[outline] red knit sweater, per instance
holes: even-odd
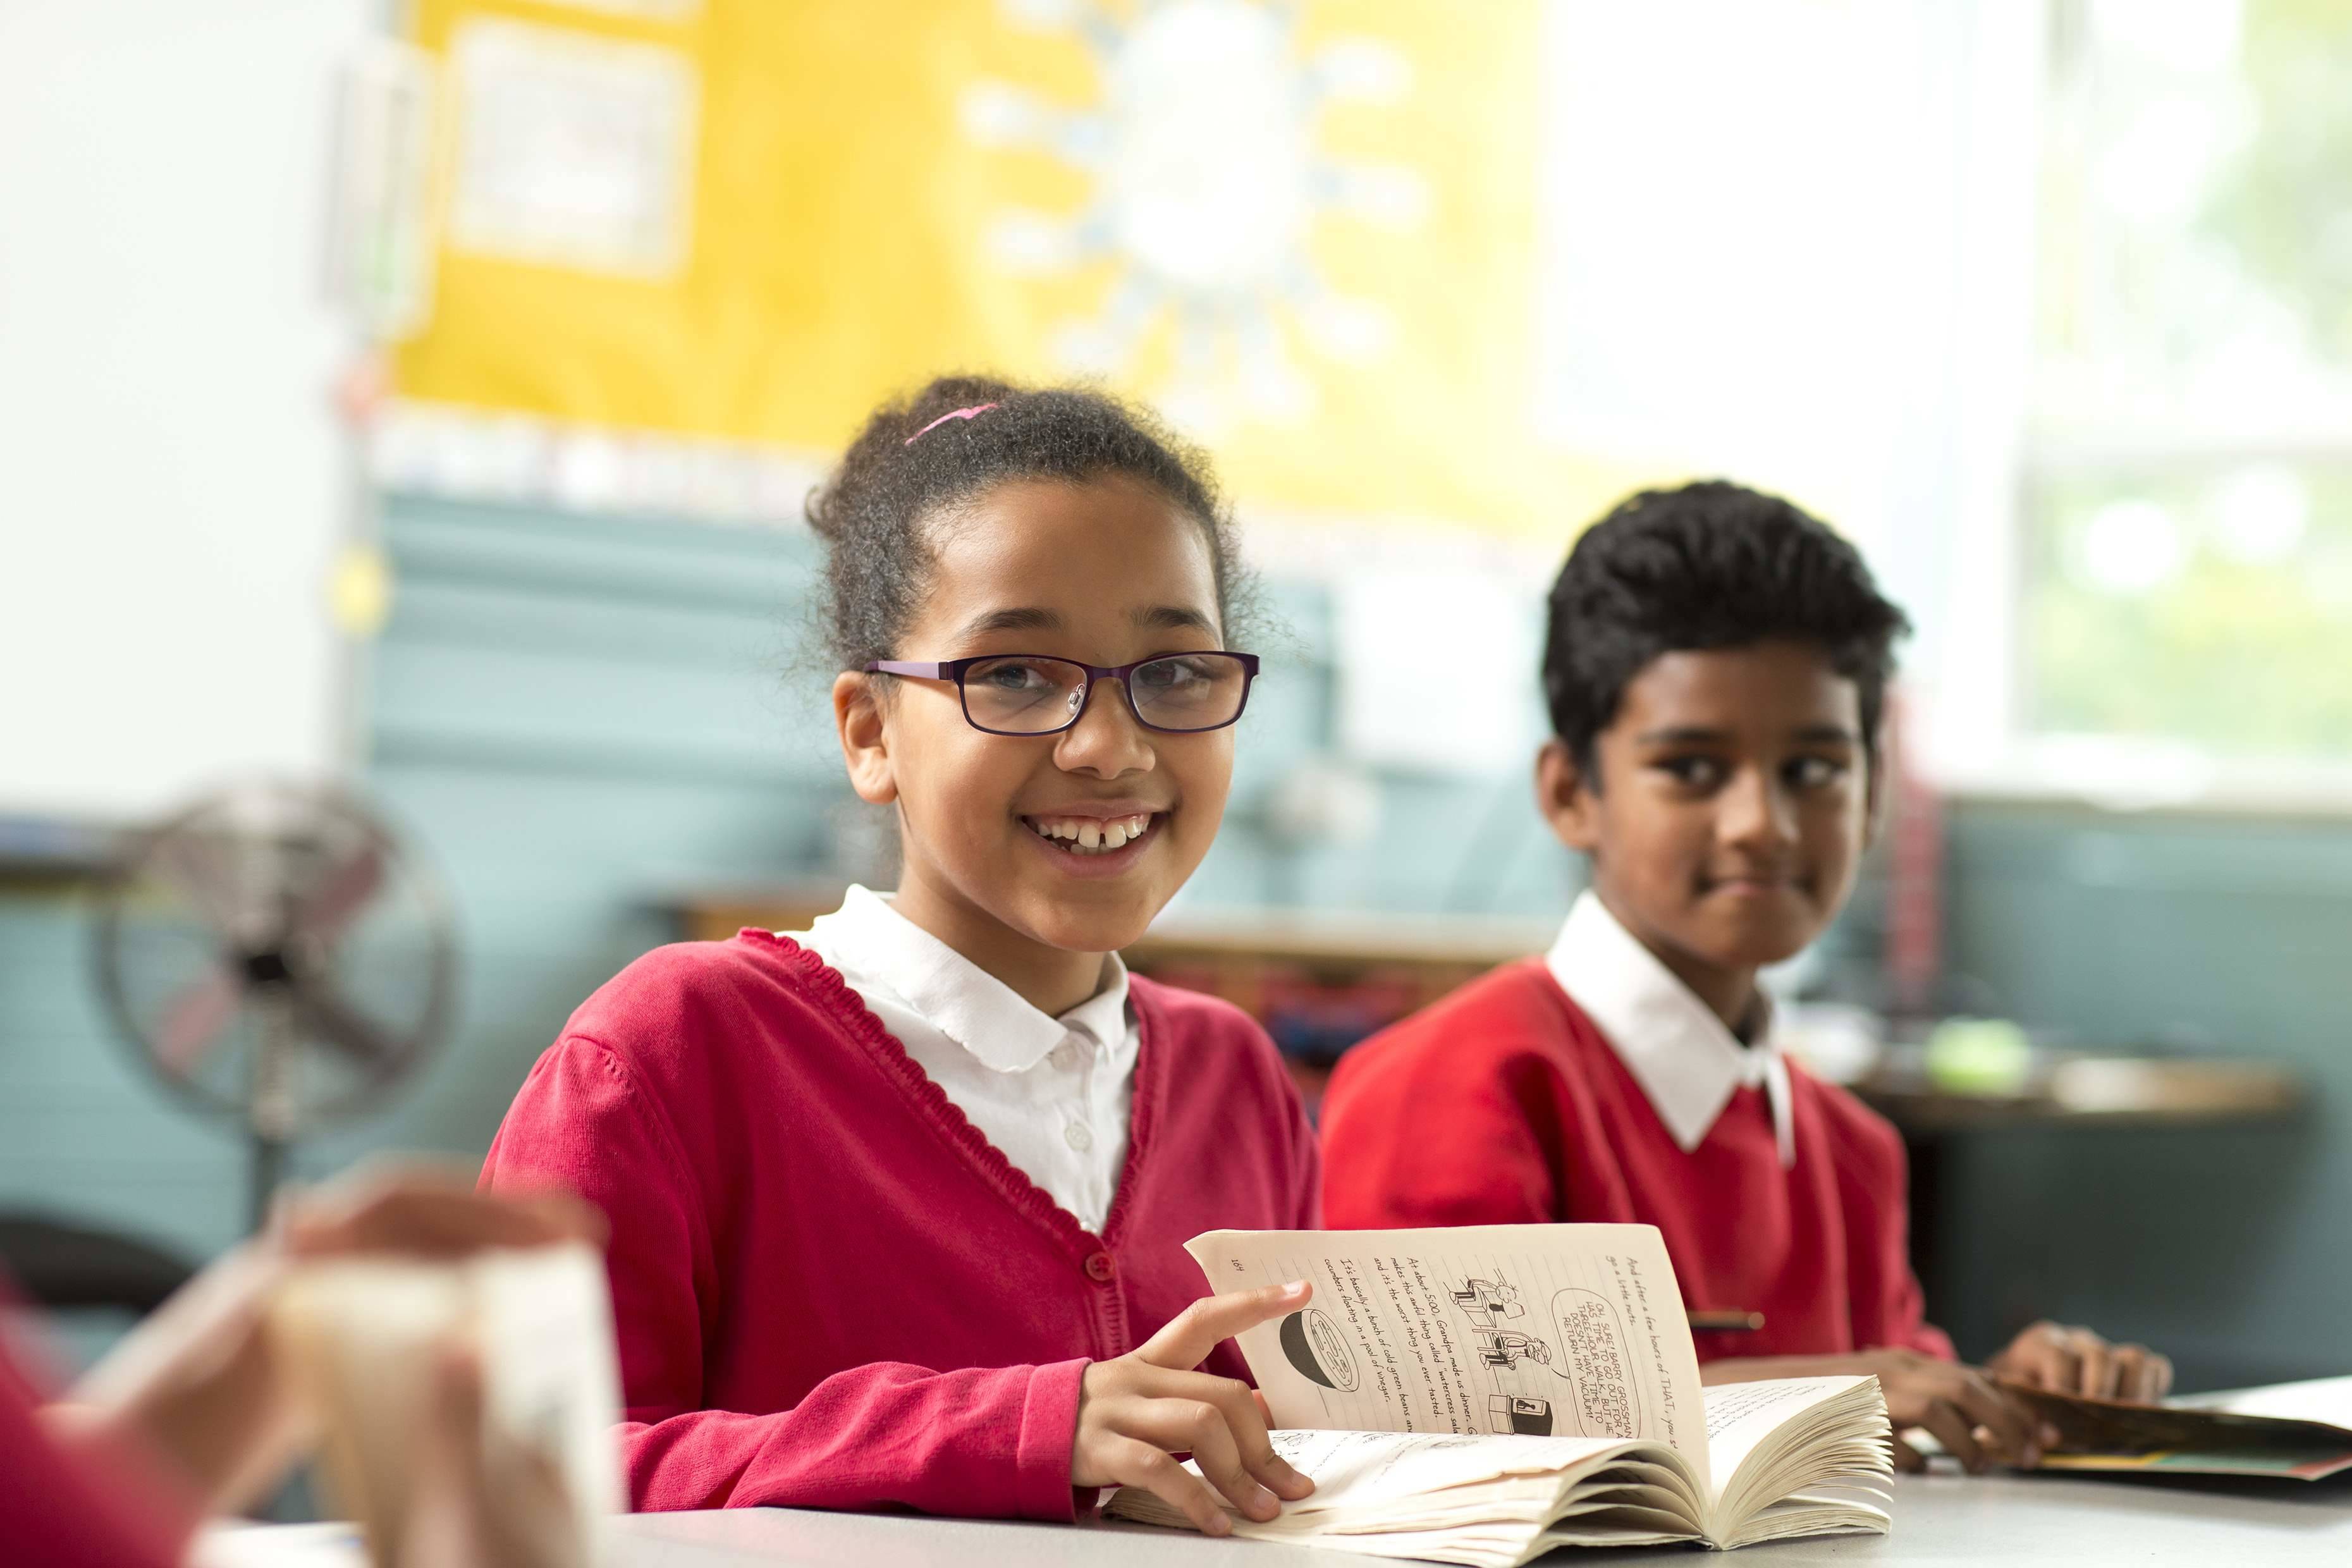
[[[1832,1353],[1892,1344],[1950,1358],[1950,1342],[1922,1320],[1922,1297],[1907,1261],[1905,1152],[1895,1131],[1850,1095],[1790,1065],[1796,1163],[1781,1167],[1767,1097],[1759,1088],[1739,1088],[1696,1150],[1680,1149],[1610,1043],[1538,959],[1508,964],[1360,1045],[1341,1059],[1323,1105],[1327,1224],[1344,1228],[1567,1221],[1648,1223],[1662,1230],[1688,1307],[1762,1311],[1761,1331],[1697,1334],[1699,1358]]]
[[[951,1515],[1072,1519],[1071,1456],[1084,1367],[1130,1352],[1207,1288],[1181,1243],[1206,1228],[1310,1226],[1318,1208],[1318,1153],[1296,1092],[1262,1030],[1223,1002],[1131,979],[1139,1037],[1127,1162],[1102,1234],[1090,1233],[990,1145],[829,967],[788,940],[749,930],[730,942],[675,944],[642,957],[587,1000],[530,1074],[488,1152],[481,1180],[494,1189],[563,1183],[602,1206],[612,1226],[608,1257],[624,1387],[625,1464],[636,1508],[902,1506]],[[1229,1376],[1245,1370],[1229,1344],[1209,1364]]]
[[[19,1364],[0,1342],[0,1562],[51,1568],[164,1568],[181,1561],[181,1550],[202,1516],[201,1501],[171,1477],[162,1462],[129,1432],[84,1431],[69,1440],[44,1421],[39,1411],[47,1397],[28,1368]],[[0,1284],[0,1312],[18,1308],[13,1292]]]

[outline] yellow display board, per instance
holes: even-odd
[[[405,397],[821,454],[837,448],[877,399],[940,371],[968,367],[1044,380],[1088,372],[1157,405],[1212,446],[1230,489],[1249,505],[1312,515],[1404,519],[1559,538],[1627,485],[1624,470],[1541,448],[1532,420],[1538,92],[1536,0],[1337,0],[1285,6],[1226,0],[1084,4],[1026,0],[415,0],[409,37],[442,59],[452,165],[430,321],[395,352],[394,389]],[[538,227],[581,229],[535,248]]]

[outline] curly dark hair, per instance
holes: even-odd
[[[1027,387],[982,375],[936,377],[912,395],[887,403],[873,412],[825,483],[808,499],[806,520],[825,544],[827,593],[823,637],[839,670],[856,670],[871,660],[893,658],[936,563],[934,526],[955,508],[1003,483],[1041,479],[1077,484],[1119,475],[1153,486],[1198,524],[1210,546],[1221,626],[1230,643],[1234,621],[1245,614],[1254,584],[1240,559],[1233,524],[1204,458],[1150,415],[1103,392],[1070,386]],[[935,420],[979,405],[994,405],[977,416]]]
[[[1550,590],[1541,678],[1553,730],[1590,777],[1595,737],[1616,718],[1626,685],[1651,661],[1670,651],[1727,648],[1778,638],[1816,644],[1857,688],[1865,747],[1875,758],[1885,686],[1894,669],[1894,642],[1910,629],[1903,610],[1880,594],[1865,562],[1851,543],[1788,500],[1718,479],[1632,494],[1586,531],[1575,544]]]

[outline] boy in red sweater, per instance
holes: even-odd
[[[1651,1223],[1664,1231],[1690,1308],[1760,1310],[1760,1331],[1696,1335],[1708,1382],[1859,1371],[1878,1375],[1898,1429],[1924,1427],[1970,1469],[2037,1460],[2040,1433],[1982,1372],[1956,1363],[1948,1339],[1927,1322],[1906,1253],[1906,1165],[1895,1130],[1844,1091],[1814,1079],[1774,1048],[1758,969],[1793,956],[1822,933],[1846,898],[1877,815],[1880,718],[1893,642],[1906,626],[1851,545],[1788,502],[1718,481],[1633,495],[1580,537],[1552,589],[1543,682],[1555,732],[1537,761],[1538,804],[1559,839],[1590,858],[1591,881],[1547,956],[1507,965],[1350,1051],[1335,1074],[1323,1110],[1327,1223],[1340,1228],[1576,1220]],[[2165,1358],[2078,1330],[2038,1323],[1991,1361],[1990,1373],[2099,1395],[2154,1399],[2171,1381]],[[1917,1468],[1918,1452],[1898,1443],[1897,1460]]]

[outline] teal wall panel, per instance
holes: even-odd
[[[233,1241],[243,1223],[243,1148],[228,1131],[190,1117],[118,1046],[104,1020],[92,985],[87,901],[79,896],[0,895],[0,1207],[56,1211],[200,1257]]]
[[[2030,1020],[2088,1047],[2178,1047],[2282,1059],[2300,1068],[2315,1090],[2309,1114],[2295,1123],[2236,1129],[1975,1134],[1956,1148],[1953,1327],[1970,1349],[1985,1352],[2035,1311],[2161,1345],[2203,1384],[2256,1382],[2352,1370],[2352,1322],[2331,1304],[2352,1298],[2352,1057],[2345,1029],[2352,972],[2352,834],[2337,823],[2101,816],[2084,811],[1975,805],[1953,823],[1949,919],[1952,960],[1990,1009]]]
[[[845,799],[822,680],[793,676],[814,552],[804,535],[631,521],[553,519],[533,511],[394,500],[385,523],[397,586],[394,612],[371,658],[369,788],[431,851],[451,886],[468,962],[455,1043],[389,1117],[320,1142],[311,1157],[322,1165],[383,1143],[480,1152],[526,1069],[577,1004],[632,957],[669,936],[656,900],[664,889],[768,881],[821,862],[829,816]]]

